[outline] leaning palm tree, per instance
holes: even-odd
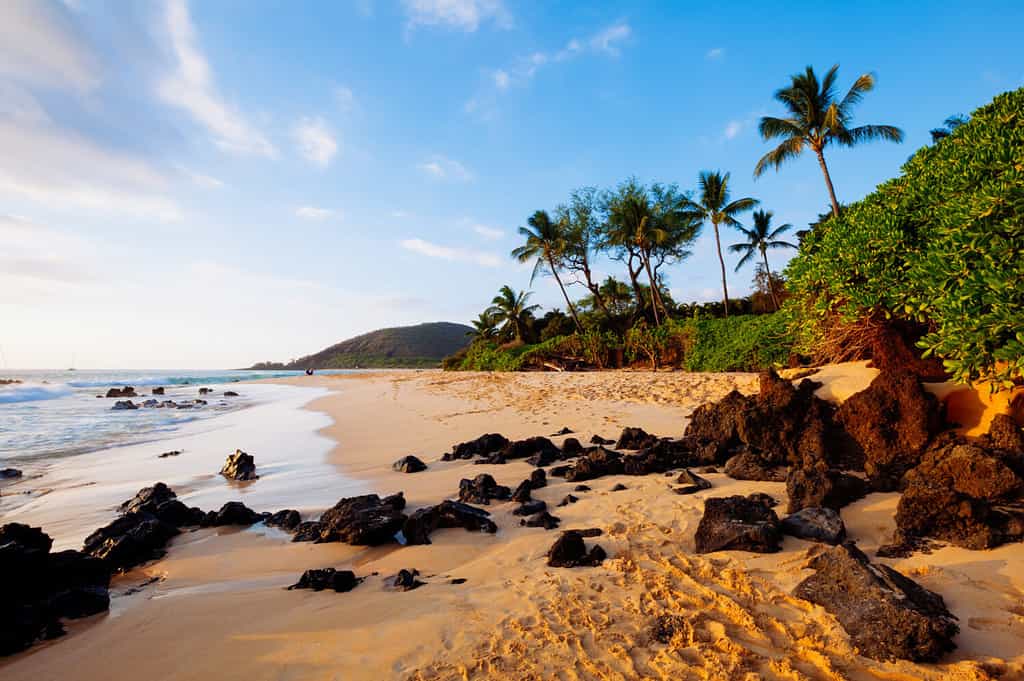
[[[567,247],[565,224],[553,221],[546,211],[538,209],[527,221],[529,227],[519,227],[518,232],[527,239],[524,245],[516,248],[511,252],[511,256],[523,264],[531,260],[536,260],[531,277],[531,286],[541,268],[547,267],[555,279],[561,291],[578,330],[582,332],[583,328],[559,275],[559,265]]]
[[[808,66],[804,73],[793,75],[789,86],[776,91],[774,97],[784,105],[790,115],[786,118],[762,117],[759,124],[759,130],[763,139],[783,139],[780,144],[761,158],[755,167],[754,176],[759,177],[770,167],[778,168],[786,161],[796,157],[807,147],[814,152],[824,176],[834,215],[838,217],[840,209],[824,155],[825,148],[832,143],[851,147],[864,142],[877,140],[902,141],[903,133],[899,128],[888,125],[866,125],[850,128],[853,107],[876,85],[873,74],[860,75],[842,100],[836,100],[835,87],[838,64],[828,71],[820,82],[812,67]]]
[[[747,242],[734,244],[729,247],[730,252],[743,253],[743,257],[738,261],[735,271],[739,269],[754,257],[755,253],[760,253],[768,280],[770,293],[777,311],[780,306],[779,300],[775,290],[771,271],[768,262],[766,253],[768,249],[789,248],[798,248],[793,243],[776,238],[793,227],[787,223],[772,229],[771,222],[773,215],[771,211],[758,210],[753,213],[753,226],[749,229],[739,226],[739,230],[746,236]]]
[[[728,317],[729,303],[725,264],[722,253],[719,226],[723,224],[733,227],[741,226],[735,216],[754,207],[760,202],[752,198],[741,198],[730,202],[729,180],[731,174],[718,171],[702,171],[699,176],[699,196],[697,202],[689,201],[689,208],[694,214],[713,226],[722,279],[725,316]]]
[[[493,318],[496,324],[501,324],[503,332],[510,332],[516,341],[522,341],[527,322],[533,311],[539,309],[540,305],[527,305],[527,301],[532,294],[528,292],[516,292],[506,284],[499,291],[498,295],[493,298],[492,305],[485,313]]]

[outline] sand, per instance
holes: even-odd
[[[981,553],[948,547],[931,554],[886,562],[941,594],[960,621],[959,649],[938,665],[875,662],[858,655],[842,628],[823,610],[789,595],[802,577],[810,543],[787,537],[781,553],[766,556],[729,551],[702,557],[694,554],[693,535],[706,497],[764,490],[785,504],[784,484],[734,481],[720,474],[709,474],[713,489],[689,496],[672,494],[667,476],[608,477],[589,482],[578,503],[553,510],[564,528],[599,527],[610,559],[599,568],[551,569],[543,558],[558,532],[519,527],[508,503],[489,506],[500,529],[494,537],[457,529],[434,532],[431,546],[366,548],[291,543],[275,530],[199,530],[175,539],[167,557],[115,580],[111,612],[71,624],[69,636],[0,663],[4,681],[23,679],[369,679],[955,679],[1024,678],[1024,546],[1012,545]],[[435,372],[397,372],[361,377],[320,377],[300,382],[334,390],[306,407],[330,415],[334,423],[320,432],[338,442],[328,459],[339,471],[385,494],[403,489],[412,509],[453,495],[461,478],[489,471],[501,484],[516,485],[532,468],[520,461],[498,466],[438,461],[451,444],[491,431],[514,437],[548,435],[567,425],[583,440],[595,433],[612,438],[628,424],[662,435],[681,435],[692,408],[734,390],[755,391],[755,376],[628,372],[573,374],[442,374]],[[869,555],[890,536],[898,494],[875,494],[842,510],[850,534]],[[304,569],[329,566],[353,570],[368,579],[351,593],[285,591]],[[651,627],[661,614],[681,615],[689,624],[667,645],[652,640]],[[418,568],[428,585],[406,593],[391,590],[388,580],[401,568]],[[390,463],[409,453],[419,455],[431,468],[411,476],[391,471]],[[555,479],[533,495],[554,505],[575,486]]]

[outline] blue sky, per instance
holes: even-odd
[[[1024,85],[1023,9],[1019,3],[862,3],[858,5],[786,3],[770,10],[748,3],[517,3],[499,0],[418,0],[290,3],[252,0],[109,2],[82,0],[6,0],[0,14],[0,367],[63,367],[72,359],[81,367],[225,367],[306,354],[350,335],[387,325],[436,320],[469,321],[501,286],[528,287],[530,272],[508,259],[519,227],[536,208],[553,208],[578,186],[612,186],[631,175],[692,188],[701,169],[732,171],[735,196],[755,196],[781,220],[801,227],[828,206],[822,178],[812,157],[753,181],[751,168],[768,147],[756,134],[758,116],[780,112],[770,95],[808,63],[822,71],[839,62],[841,87],[866,70],[877,73],[878,85],[857,110],[857,122],[900,125],[907,141],[831,152],[829,160],[840,201],[854,201],[891,176],[946,116],[979,107],[1000,92]],[[717,264],[709,234],[704,234],[690,259],[669,272],[670,287],[679,301],[717,297]],[[551,280],[537,279],[535,302],[557,306],[558,294]],[[752,271],[729,274],[733,292],[747,292]],[[622,275],[607,262],[601,272]]]

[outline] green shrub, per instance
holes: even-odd
[[[838,317],[849,319],[881,314],[921,322],[931,331],[919,343],[924,352],[943,358],[946,367],[960,382],[983,378],[1007,382],[1024,374],[1024,88],[1001,95],[974,113],[970,121],[933,146],[923,147],[904,165],[902,175],[879,186],[875,192],[847,208],[839,218],[830,219],[808,236],[785,272],[794,291],[804,300],[812,321]]]
[[[692,371],[758,371],[785,364],[793,350],[793,337],[790,332],[790,320],[787,314],[779,312],[773,314],[733,316],[726,318],[709,318],[690,320],[685,323],[693,330],[692,344],[685,358],[685,369]]]

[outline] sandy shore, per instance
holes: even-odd
[[[593,481],[576,504],[551,510],[562,519],[562,528],[601,527],[605,534],[597,540],[612,557],[599,568],[551,569],[543,557],[558,533],[520,527],[509,502],[489,507],[500,531],[494,536],[447,529],[432,534],[433,545],[367,549],[335,544],[295,544],[274,530],[199,530],[176,538],[166,558],[115,580],[110,613],[70,625],[69,636],[0,663],[2,679],[367,679],[955,679],[1024,678],[1024,547],[1015,544],[982,553],[946,547],[932,554],[886,562],[941,594],[962,625],[957,650],[940,665],[874,662],[858,655],[831,615],[788,594],[803,575],[809,543],[787,537],[782,552],[766,556],[734,552],[695,556],[692,538],[706,497],[765,491],[785,503],[785,484],[737,481],[711,473],[713,489],[690,496],[673,495],[665,476],[611,476]],[[623,373],[489,375],[398,372],[368,376],[307,378],[298,382],[334,390],[306,407],[329,415],[334,423],[320,432],[337,442],[328,459],[340,472],[386,494],[403,489],[412,509],[455,495],[459,479],[486,471],[513,487],[532,469],[521,461],[498,466],[438,461],[451,444],[491,431],[514,437],[551,434],[568,425],[582,440],[595,433],[614,438],[624,425],[639,426],[658,435],[681,435],[691,409],[735,389],[752,393],[757,379],[741,374]],[[842,510],[849,534],[869,555],[890,536],[897,494],[874,494]],[[352,570],[368,579],[351,593],[285,591],[305,569],[330,566]],[[687,616],[693,633],[666,646],[651,640],[653,619],[667,613]],[[418,568],[428,586],[409,592],[395,592],[386,584],[400,568]],[[411,476],[391,471],[390,464],[404,454],[417,454],[431,466]],[[575,486],[556,479],[533,495],[553,506]],[[152,577],[159,581],[128,593]]]

